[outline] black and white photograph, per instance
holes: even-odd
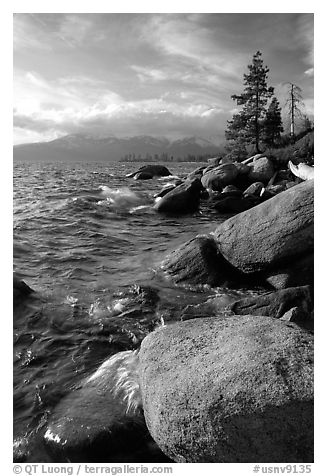
[[[300,12],[188,12],[113,12],[17,11],[12,14],[13,44],[13,218],[13,467],[16,474],[158,473],[174,474],[183,463],[248,463],[245,474],[286,473],[310,474],[314,467],[314,95],[314,15],[307,4],[307,13]],[[228,474],[217,466],[214,474]]]

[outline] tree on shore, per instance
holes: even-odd
[[[298,117],[302,117],[303,98],[302,97],[302,89],[298,86],[292,83],[288,83],[288,96],[286,101],[286,105],[288,108],[288,113],[291,122],[290,127],[290,132],[291,140],[294,144],[295,136],[295,119],[298,115]]]
[[[281,108],[278,101],[276,97],[273,97],[268,108],[265,119],[263,125],[263,140],[266,145],[270,147],[275,147],[280,140],[283,129],[281,114]]]
[[[227,122],[226,139],[231,140],[236,142],[240,140],[247,144],[255,144],[256,151],[260,153],[260,143],[262,136],[266,111],[266,106],[268,101],[272,96],[274,92],[274,88],[267,85],[267,81],[269,69],[263,63],[261,51],[257,51],[253,57],[252,64],[248,65],[249,74],[244,74],[244,92],[239,95],[231,95],[232,99],[237,102],[237,105],[243,106],[242,110],[238,113],[234,115],[232,120]]]

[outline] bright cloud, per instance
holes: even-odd
[[[291,80],[302,87],[308,111],[313,111],[313,19],[311,14],[76,14],[16,14],[14,22],[14,108],[15,142],[45,140],[75,132],[92,132],[122,135],[147,134],[174,137],[197,135],[223,138],[226,123],[235,107],[230,95],[243,91],[243,75],[254,53],[261,48],[265,63],[270,67],[269,82],[275,87]]]

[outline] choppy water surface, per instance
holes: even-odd
[[[159,180],[134,181],[124,175],[138,168],[139,164],[19,164],[14,165],[14,268],[37,293],[36,297],[16,306],[14,310],[14,435],[17,441],[32,437],[47,419],[53,407],[83,377],[89,374],[109,356],[119,351],[137,347],[144,336],[163,321],[168,322],[177,318],[180,310],[188,304],[197,303],[213,291],[187,290],[170,285],[153,272],[166,254],[195,235],[213,230],[218,222],[225,218],[209,211],[204,203],[198,213],[177,217],[162,216],[152,209],[153,195],[161,189],[165,181]],[[182,175],[196,168],[196,164],[168,164],[172,173]],[[148,295],[147,286],[153,287],[155,299]],[[40,449],[40,461],[47,460]],[[132,308],[127,304],[133,302]]]

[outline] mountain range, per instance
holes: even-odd
[[[179,158],[183,158],[189,155],[195,156],[206,155],[211,155],[215,156],[224,152],[223,146],[217,145],[206,139],[198,137],[191,137],[170,141],[166,138],[160,138],[149,136],[139,136],[120,138],[114,136],[102,137],[98,137],[82,134],[72,134],[47,142],[42,142],[16,145],[13,149],[13,160],[22,161],[49,162],[56,161],[68,162],[72,161],[103,162],[112,162],[117,161],[127,156],[135,154],[136,158],[140,156],[143,158],[147,155],[156,156],[166,154],[170,157]]]

